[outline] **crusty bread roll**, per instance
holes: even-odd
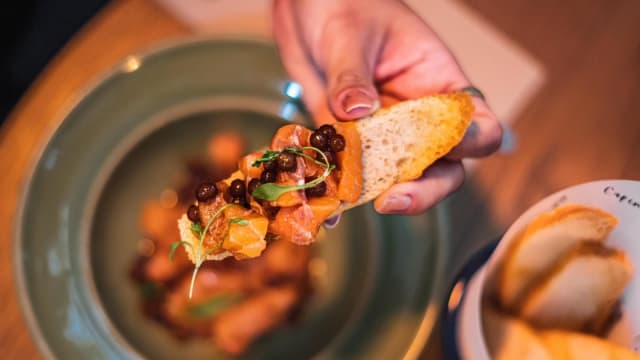
[[[602,360],[640,360],[640,356],[632,351],[609,341],[593,336],[581,333],[558,330],[548,330],[539,332],[539,337],[547,349],[554,359],[571,360],[597,359]]]
[[[576,244],[584,241],[603,242],[617,223],[616,218],[602,210],[580,205],[565,205],[543,214],[534,219],[517,235],[507,252],[504,262],[501,266],[498,276],[498,295],[501,305],[511,311],[516,311],[520,305],[526,292],[561,258]]]
[[[483,317],[484,335],[490,355],[493,360],[551,360],[553,359],[545,347],[532,328],[520,319],[501,313],[489,306],[485,306],[483,310]]]
[[[599,242],[581,242],[572,248],[554,267],[527,295],[519,311],[520,316],[535,326],[543,328],[558,328],[568,330],[580,331],[589,330],[601,319],[607,318],[622,295],[633,273],[632,264],[627,255],[622,251],[605,246]]]

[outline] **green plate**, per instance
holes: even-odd
[[[241,39],[197,39],[167,46],[143,55],[133,55],[89,91],[71,110],[43,150],[24,195],[16,230],[15,267],[23,310],[40,349],[46,358],[71,359],[129,359],[226,358],[205,339],[183,343],[174,340],[162,326],[148,320],[138,310],[138,294],[128,275],[138,242],[137,215],[145,199],[157,198],[162,190],[174,184],[185,158],[205,151],[206,139],[219,130],[236,129],[244,133],[250,149],[264,146],[276,128],[287,122],[310,123],[298,100],[297,84],[288,82],[274,46],[264,41]],[[443,270],[448,254],[442,210],[438,208],[423,216],[408,217],[378,216],[369,206],[348,212],[337,229],[329,230],[313,251],[326,265],[326,274],[316,282],[317,293],[305,308],[299,322],[284,327],[260,339],[244,357],[248,359],[389,359],[416,358],[430,334],[442,299]]]

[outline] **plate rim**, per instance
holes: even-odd
[[[142,60],[148,59],[179,48],[199,44],[226,42],[230,42],[265,46],[274,48],[275,44],[269,38],[251,35],[192,35],[180,38],[168,40],[131,52],[120,59],[108,69],[92,78],[81,90],[72,95],[72,99],[68,101],[54,117],[55,119],[46,130],[26,168],[25,175],[25,181],[18,193],[18,204],[16,208],[16,215],[13,222],[12,241],[12,257],[13,279],[22,316],[26,323],[28,331],[40,354],[46,359],[57,359],[47,341],[35,316],[34,308],[28,292],[22,251],[23,227],[27,201],[30,196],[36,170],[49,146],[58,134],[63,124],[76,107],[104,83],[124,71],[123,66],[126,66],[126,61],[132,57]]]

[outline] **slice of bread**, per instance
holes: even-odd
[[[640,360],[640,355],[609,341],[593,336],[581,333],[571,332],[559,330],[547,330],[539,332],[539,337],[547,349],[552,355],[554,359],[579,360],[587,359],[610,360]]]
[[[518,319],[499,312],[487,306],[483,310],[483,331],[488,349],[492,359],[497,360],[549,360],[553,359],[543,344],[534,331],[524,322]]]
[[[542,214],[529,223],[521,233],[517,235],[507,252],[498,274],[498,296],[502,306],[511,311],[515,311],[519,306],[525,293],[561,258],[576,244],[583,241],[603,242],[617,223],[617,219],[613,216],[600,209],[579,205],[565,205],[547,213]]]
[[[184,250],[185,250],[190,260],[195,264],[197,264],[197,257],[194,250],[200,248],[200,240],[196,237],[191,229],[192,222],[188,218],[186,214],[183,214],[181,218],[178,221],[178,229],[179,227],[181,241],[183,241],[189,244],[188,246],[184,246]],[[229,251],[225,251],[218,254],[209,254],[205,260],[222,260],[233,255]]]
[[[362,149],[363,189],[360,198],[355,202],[342,204],[334,215],[372,200],[396,183],[412,180],[420,177],[424,169],[446,154],[461,141],[470,123],[474,108],[470,96],[464,93],[455,93],[430,96],[401,102],[387,108],[380,109],[370,116],[355,121],[360,138]]]
[[[363,188],[358,200],[352,203],[343,203],[333,214],[338,214],[344,211],[372,200],[396,183],[418,178],[426,168],[448,152],[461,141],[470,122],[474,107],[471,98],[467,93],[453,93],[429,96],[413,100],[404,101],[387,108],[380,109],[370,116],[355,121],[362,148]],[[195,262],[194,249],[199,248],[199,241],[190,229],[191,223],[185,215],[177,222],[182,240],[192,245],[184,247],[190,259]],[[220,260],[232,255],[229,251],[220,254],[207,256],[207,260]]]
[[[608,247],[598,242],[583,242],[574,246],[562,259],[530,292],[526,297],[519,312],[522,318],[539,328],[556,328],[577,331],[589,330],[590,325],[609,315],[621,296],[633,273],[631,261],[623,251]]]

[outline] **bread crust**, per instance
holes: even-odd
[[[401,102],[387,108],[382,108],[369,116],[355,121],[360,137],[362,150],[363,187],[359,200],[349,203],[345,202],[333,214],[337,214],[375,199],[394,184],[414,180],[420,177],[426,168],[445,155],[463,139],[465,133],[471,122],[471,118],[474,108],[471,97],[465,93],[440,94]]]
[[[568,204],[557,208],[550,212],[542,214],[530,222],[516,237],[506,252],[505,259],[498,270],[497,288],[499,301],[504,308],[514,312],[519,308],[525,295],[547,271],[577,243],[584,241],[604,242],[613,228],[617,225],[618,220],[610,214],[600,209],[579,205]]]

